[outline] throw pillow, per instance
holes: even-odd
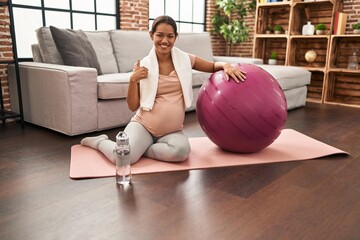
[[[98,75],[101,75],[102,73],[95,51],[91,44],[86,35],[82,30],[60,29],[50,25],[50,30],[54,40],[56,46],[60,54],[65,65],[74,66],[89,67],[96,68],[98,72]]]

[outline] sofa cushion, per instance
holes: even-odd
[[[207,60],[210,61],[214,61],[210,34],[209,32],[204,32],[200,33],[179,33],[179,35],[174,45],[183,51],[190,53]]]
[[[201,87],[206,80],[208,80],[211,75],[211,73],[202,72],[194,70],[192,70],[192,79],[193,83],[192,84],[193,88],[196,87]]]
[[[39,46],[39,44],[33,44],[32,43],[31,48],[33,59],[34,62],[44,62],[44,61],[41,54]]]
[[[39,48],[41,55],[42,61],[45,63],[57,64],[64,65],[63,61],[59,52],[58,51],[54,41],[49,27],[40,27],[40,28],[36,30],[36,35],[38,42]]]
[[[283,90],[287,90],[303,86],[310,84],[311,74],[311,72],[310,72],[305,69],[301,67],[288,66],[272,65],[257,65],[260,67],[271,74],[277,81],[279,83]]]
[[[119,99],[126,98],[127,94],[128,87],[128,83],[132,72],[126,73],[107,74],[98,76],[97,83],[98,81],[98,99]],[[193,87],[199,87],[209,78],[211,74],[197,71],[193,69]]]
[[[114,50],[118,66],[119,72],[122,73],[129,72],[133,70],[134,63],[139,59],[141,60],[144,57],[148,55],[151,49],[153,44],[147,31],[137,31],[115,30],[110,31],[110,35]]]
[[[111,41],[110,39],[110,35],[108,31],[86,31],[85,34],[86,34],[94,49],[96,53],[101,69],[103,74],[114,73],[119,73],[118,68]]]
[[[98,84],[98,98],[101,99],[115,99],[126,98],[129,80],[132,73],[133,72],[128,72],[130,73],[123,73],[107,74],[99,76],[97,80]]]
[[[102,73],[95,51],[91,44],[86,35],[82,30],[62,29],[50,26],[50,30],[57,48],[62,58],[65,65],[74,66],[89,67],[97,69],[99,75],[103,74]]]

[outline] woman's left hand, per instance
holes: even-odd
[[[235,82],[239,83],[241,81],[245,81],[246,77],[246,72],[243,71],[235,67],[228,63],[226,63],[223,67],[225,73],[227,77],[228,82],[230,78],[231,77]]]

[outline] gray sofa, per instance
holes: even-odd
[[[116,30],[104,31],[90,31],[85,33],[96,53],[102,72],[100,76],[95,68],[64,65],[48,27],[43,27],[37,30],[38,43],[32,46],[34,62],[20,62],[20,72],[24,114],[25,121],[38,125],[69,135],[75,135],[112,128],[126,125],[134,113],[127,108],[126,97],[128,82],[135,61],[147,55],[152,46],[152,42],[149,38],[149,32]],[[213,56],[210,34],[206,33],[196,33],[180,34],[176,44],[181,49],[211,61],[221,61],[258,64],[275,77],[283,88],[287,99],[289,109],[305,105],[306,93],[306,86],[310,81],[310,73],[302,68],[262,65],[262,59]],[[10,100],[14,112],[18,111],[18,103],[13,65],[9,65],[9,80]],[[208,79],[209,73],[193,71],[193,81],[194,99],[193,106],[186,111],[194,110],[198,91],[204,81]]]

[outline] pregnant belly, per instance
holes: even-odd
[[[163,106],[162,107],[154,106],[153,110],[149,112],[145,111],[141,111],[139,117],[140,122],[144,125],[151,134],[158,137],[174,132],[178,131],[182,129],[185,115],[185,111],[184,107],[178,104],[174,105],[168,105],[167,107]]]

